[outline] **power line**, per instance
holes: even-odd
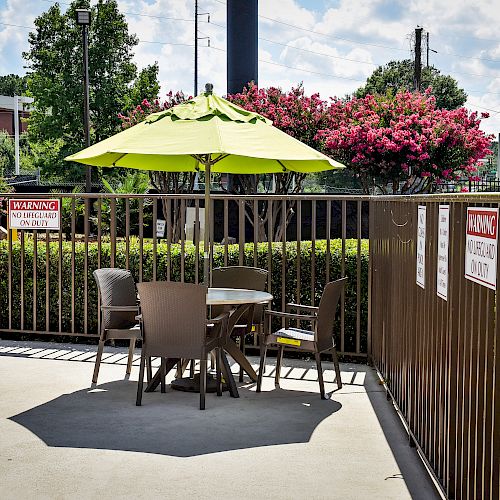
[[[335,56],[330,54],[319,52],[308,49],[306,49],[288,44],[279,42],[261,37],[259,39],[267,42],[282,46],[309,53],[323,56],[335,59],[345,60],[347,61],[370,65],[373,66],[379,66],[379,64],[374,63],[370,62],[353,59],[339,56]]]
[[[475,104],[472,104],[469,106],[473,107],[486,110],[496,114],[500,113],[500,110],[495,110],[488,108],[480,106]]]
[[[337,79],[347,80],[359,82],[363,83],[366,80],[363,80],[331,74],[314,71],[287,65],[270,61],[261,59],[258,59],[258,61],[263,63],[290,69],[308,73],[323,76],[331,77]],[[220,51],[225,52],[227,50],[212,46],[208,48]]]
[[[364,45],[387,49],[407,52],[407,49],[398,47],[394,47],[366,42],[359,41],[324,33],[313,30],[281,21],[277,19],[272,18],[259,14],[258,17],[280,24],[293,28],[325,37],[333,39],[336,39],[356,44]],[[226,2],[219,0],[214,0],[221,4],[226,5]]]
[[[153,41],[138,39],[139,44],[140,43],[157,44],[162,45],[179,46],[183,46],[194,47],[194,45],[193,44],[181,43],[167,42],[157,41]],[[21,28],[26,29],[32,30],[36,30],[36,26],[28,26],[5,23],[0,22],[0,25],[11,27]]]
[[[141,17],[156,19],[163,19],[173,21],[194,22],[194,19],[180,18],[166,16],[154,15],[139,13],[123,11],[119,11],[123,14]],[[42,1],[53,4],[58,4],[67,6],[71,6],[71,3],[64,2],[53,0],[42,0]]]

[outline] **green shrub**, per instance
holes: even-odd
[[[56,333],[59,328],[59,293],[58,282],[60,257],[62,272],[62,332],[71,332],[72,305],[72,242],[63,242],[61,257],[58,242],[50,242],[49,250],[49,330]],[[349,279],[346,290],[345,317],[345,351],[355,351],[356,309],[357,240],[346,240],[346,274]],[[37,246],[36,287],[36,329],[44,331],[46,327],[46,241],[39,241]],[[75,282],[74,331],[80,333],[84,331],[84,275],[85,245],[81,242],[75,242]],[[31,239],[26,238],[24,250],[24,329],[33,330],[33,276],[34,245]],[[97,291],[92,273],[98,266],[98,244],[90,241],[87,254],[88,266],[88,333],[97,333]],[[12,249],[12,329],[21,329],[21,244],[14,241]],[[0,329],[8,329],[8,243],[0,240]],[[297,242],[288,242],[286,246],[285,271],[285,302],[297,302]],[[300,270],[301,281],[300,303],[311,304],[312,254],[312,243],[308,241],[301,243]],[[366,352],[367,308],[368,242],[363,241],[361,255],[361,349]],[[272,307],[281,310],[282,298],[282,274],[283,248],[281,243],[273,243],[271,280],[274,299]],[[315,270],[314,291],[315,305],[319,303],[326,278],[327,241],[317,241],[315,245]],[[144,282],[153,279],[153,245],[151,241],[144,241],[142,262]],[[341,240],[332,240],[331,245],[330,276],[332,280],[340,277],[341,261]],[[189,243],[185,245],[184,281],[195,282],[195,247]],[[166,242],[157,244],[157,280],[167,279],[168,252]],[[176,281],[181,281],[181,245],[171,245],[170,278]],[[137,281],[139,278],[139,240],[130,238],[129,267]],[[259,243],[257,247],[257,267],[268,268],[268,243]],[[111,263],[111,244],[104,241],[101,245],[101,267],[109,267]],[[117,242],[115,266],[126,268],[125,242]],[[239,245],[229,245],[228,265],[239,265]],[[246,244],[244,254],[244,265],[254,266],[254,244]],[[224,247],[217,244],[214,248],[214,267],[224,265]],[[203,255],[200,249],[199,262],[199,278],[203,277]]]

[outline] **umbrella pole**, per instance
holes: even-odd
[[[208,287],[210,286],[211,252],[210,240],[211,228],[210,205],[210,191],[211,169],[211,159],[209,155],[209,159],[205,165],[205,219],[204,244],[204,284]]]

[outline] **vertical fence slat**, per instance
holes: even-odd
[[[331,254],[331,211],[332,209],[331,200],[327,200],[326,203],[326,263],[325,265],[326,283],[330,282],[330,276]]]
[[[282,299],[281,310],[284,311],[286,304],[286,263],[287,259],[286,242],[286,222],[287,212],[286,214],[287,205],[286,201],[282,199],[281,204],[281,223],[282,245],[281,285],[281,291]],[[285,327],[285,321],[283,317],[282,322],[282,326]]]
[[[75,239],[76,227],[75,200],[74,196],[71,200],[71,333],[75,333],[76,329],[75,320],[76,297],[75,270]]]
[[[357,289],[356,298],[356,353],[361,353],[361,257],[361,241],[362,233],[361,235],[362,223],[362,202],[359,200],[357,203],[357,270],[356,291]]]
[[[224,212],[223,218],[224,244],[224,266],[227,267],[228,265],[228,255],[229,233],[229,217],[228,204],[229,202],[227,198],[224,198],[224,204],[223,208]]]
[[[155,281],[157,280],[158,253],[158,243],[157,230],[158,210],[157,199],[153,197],[152,202],[152,239],[153,251],[152,274],[152,280]]]
[[[273,215],[273,201],[268,199],[267,215],[268,219],[267,232],[268,247],[267,264],[268,276],[267,283],[267,287],[269,294],[272,289],[272,254],[274,234]]]
[[[171,259],[172,255],[171,251],[172,241],[172,220],[171,203],[171,199],[167,197],[166,204],[166,220],[167,242],[167,261],[166,265],[167,281],[171,281],[171,270],[172,266]]]
[[[185,281],[185,222],[186,204],[184,199],[182,199],[180,205],[180,265],[180,272],[181,274],[180,279],[181,283]]]
[[[200,226],[201,228],[200,217],[200,210],[199,201],[197,198],[195,201],[195,226],[194,230],[195,260],[195,283],[198,284],[199,282],[199,262],[200,264],[199,252],[201,235]]]
[[[45,330],[47,333],[50,332],[50,233],[47,229],[45,239],[46,237],[45,260]]]
[[[311,281],[310,285],[311,295],[311,305],[314,306],[315,304],[316,275],[316,201],[312,200],[312,208],[311,237]]]
[[[116,235],[117,237],[116,231],[117,227],[116,212],[116,198],[111,198],[110,201],[110,259],[110,263],[112,269],[116,266]]]
[[[32,317],[33,315],[32,327],[33,331],[37,331],[37,271],[38,249],[38,234],[37,230],[33,230],[33,270],[32,299]]]
[[[346,207],[347,205],[346,200],[342,200],[341,205],[341,278],[345,277],[346,267],[346,236],[347,232],[346,211],[347,211]],[[341,330],[340,335],[340,348],[341,352],[345,352],[345,290],[342,290],[340,302],[340,326]]]
[[[296,204],[296,301],[298,304],[302,304],[301,295],[301,259],[302,237],[302,203],[299,199]]]
[[[240,266],[244,265],[244,258],[245,236],[245,201],[240,199],[238,205],[238,216],[239,224],[238,222],[239,232],[239,236],[238,240],[239,248],[239,264]]]
[[[129,270],[130,268],[130,224],[131,226],[130,219],[130,199],[126,197],[125,202],[125,249],[126,269]]]
[[[58,238],[58,333],[61,333],[63,328],[63,324],[62,320],[63,314],[62,315],[63,307],[63,284],[62,280],[63,270],[63,253],[62,230],[62,224],[59,229]],[[62,205],[63,199],[61,197],[60,201],[61,207]],[[98,244],[100,245],[100,239]]]
[[[253,240],[254,244],[253,247],[254,253],[253,251],[254,257],[254,267],[257,267],[258,261],[258,250],[259,234],[258,211],[258,200],[254,198],[253,203]]]
[[[88,265],[89,237],[89,225],[90,201],[87,197],[84,201],[84,277],[84,294],[83,298],[84,304],[84,334],[88,334],[88,270],[89,272]]]
[[[25,235],[24,231],[20,231],[20,284],[20,324],[21,330],[24,330],[25,305],[25,297],[24,288],[25,290],[24,282],[25,260]]]
[[[12,329],[13,324],[12,311],[12,307],[13,299],[12,301],[13,285],[12,278],[13,270],[12,257],[13,247],[12,243],[13,233],[9,226],[8,232],[8,236],[9,240],[8,241],[8,326],[9,330]]]

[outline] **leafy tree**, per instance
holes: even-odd
[[[27,87],[27,80],[25,76],[20,76],[13,74],[6,75],[0,76],[0,95],[8,96],[23,95],[26,93]]]
[[[453,110],[437,109],[435,99],[429,92],[423,93],[399,92],[393,97],[368,95],[363,98],[355,98],[349,101],[333,101],[329,108],[330,122],[326,130],[319,133],[317,138],[323,138],[326,150],[345,164],[356,174],[367,192],[376,184],[385,193],[390,187],[393,193],[410,193],[432,191],[441,183],[466,176],[471,180],[477,180],[477,162],[488,153],[492,137],[480,130],[480,120],[477,113],[469,113],[465,107]]]
[[[355,97],[360,98],[364,97],[370,94],[373,95],[379,94],[384,95],[389,93],[393,95],[398,91],[405,90],[410,91],[414,89],[414,62],[408,59],[400,61],[391,61],[384,66],[379,66],[367,80],[366,84],[358,89],[355,93]],[[467,99],[467,95],[463,89],[459,88],[456,80],[450,76],[441,74],[439,70],[432,66],[422,68],[421,79],[421,89],[432,88],[432,94],[436,99],[436,107],[440,109],[442,108],[452,110],[464,105]]]
[[[317,137],[318,132],[328,126],[328,103],[321,99],[318,93],[306,97],[302,83],[285,93],[281,88],[271,87],[266,89],[260,88],[251,83],[242,93],[227,96],[227,99],[248,110],[258,113],[273,121],[273,125],[285,132],[315,149],[321,149],[322,143]],[[275,174],[275,194],[300,193],[303,188],[306,174],[291,172]],[[280,204],[273,212],[272,227],[276,229],[274,235],[268,235],[276,241],[280,239],[294,213],[295,201],[288,201],[286,205],[285,226],[281,224],[282,217]],[[260,176],[252,175],[238,175],[230,190],[233,194],[256,194]],[[268,213],[259,213],[259,238],[264,241],[268,217]],[[246,208],[249,221],[253,221],[253,202],[248,202]]]
[[[71,179],[82,178],[83,170],[80,165],[63,163],[62,158],[84,147],[83,112],[81,27],[75,23],[75,9],[80,8],[91,8],[92,20],[89,30],[89,58],[90,114],[92,141],[100,141],[116,132],[120,124],[116,111],[130,106],[130,90],[137,71],[133,60],[133,48],[137,43],[137,38],[129,33],[125,16],[119,12],[116,0],[100,0],[91,7],[88,0],[74,0],[65,13],[61,12],[59,5],[55,4],[35,20],[36,30],[29,34],[30,50],[23,55],[28,65],[28,90],[35,100],[28,126],[30,140],[37,142],[54,141],[63,141],[63,145],[59,148],[58,161],[46,166],[46,173],[57,175],[64,174]]]
[[[129,128],[145,120],[150,114],[162,111],[170,108],[187,100],[189,98],[182,92],[175,93],[168,91],[166,98],[162,103],[158,98],[151,101],[145,98],[136,107],[125,114],[119,113],[118,116],[122,123],[122,128]],[[149,174],[151,183],[154,189],[161,193],[171,193],[175,194],[188,193],[193,191],[196,174],[191,172],[170,172],[150,171]],[[175,242],[180,238],[181,226],[181,205],[179,200],[175,199],[172,201],[171,216],[173,220],[172,237]],[[167,201],[162,199],[165,220],[168,216],[167,207]]]
[[[160,86],[158,80],[159,66],[157,62],[147,66],[141,70],[130,90],[129,101],[129,106],[126,107],[130,109],[143,102],[144,99],[150,102],[154,102],[159,96]]]

